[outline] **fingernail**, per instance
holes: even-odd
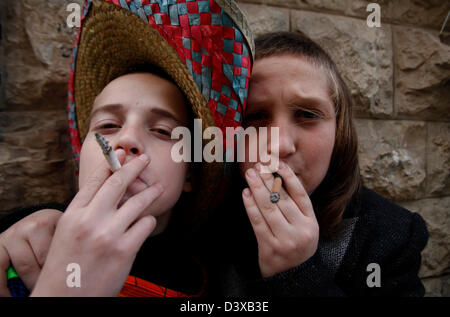
[[[284,169],[286,166],[286,164],[282,161],[280,161],[279,165],[279,169]]]
[[[255,178],[256,176],[256,171],[255,173],[254,169],[250,168],[247,172],[247,175],[251,178]]]
[[[147,155],[146,154],[142,154],[137,158],[140,160],[146,163],[148,163],[149,159]]]
[[[251,196],[251,193],[249,189],[247,188],[245,188],[243,192],[244,196],[249,197]]]

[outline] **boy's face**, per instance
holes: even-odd
[[[329,85],[324,71],[309,63],[304,58],[293,55],[282,55],[263,58],[256,61],[253,67],[246,113],[243,126],[268,127],[268,148],[270,154],[270,127],[279,127],[279,159],[288,164],[298,177],[310,195],[323,180],[329,167],[335,141],[336,119],[334,105],[329,95]],[[254,166],[255,162],[240,163],[241,174],[243,175],[247,169]]]
[[[122,76],[109,83],[95,99],[91,115],[89,130],[82,147],[80,157],[79,187],[82,188],[94,170],[105,158],[95,138],[96,131],[103,134],[114,150],[123,149],[127,155],[124,164],[140,154],[145,154],[151,159],[150,163],[135,181],[128,188],[119,205],[129,198],[156,182],[161,183],[164,187],[164,191],[142,215],[154,215],[158,221],[157,230],[163,229],[167,223],[172,208],[178,200],[183,190],[190,191],[190,185],[186,180],[189,164],[184,162],[176,163],[171,159],[171,147],[177,140],[171,140],[171,131],[178,126],[188,126],[188,118],[187,105],[181,92],[173,83],[154,75],[146,73],[137,73]]]

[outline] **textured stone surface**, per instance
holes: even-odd
[[[449,213],[450,199],[450,195],[449,197],[426,199],[410,202],[401,203],[401,205],[410,210],[421,214],[425,221],[426,221],[430,236],[428,243],[423,252],[422,266],[420,272],[420,276],[423,277],[437,276],[450,273],[450,234],[449,230],[450,226],[450,217]]]
[[[433,278],[427,278],[422,280],[426,290],[425,297],[435,297],[440,296],[449,297],[450,295],[450,275],[444,275],[446,276],[442,276]]]
[[[292,11],[291,20],[291,30],[296,31],[301,31],[305,33],[318,43],[327,51],[338,66],[344,78],[350,89],[355,102],[355,109],[358,116],[363,117],[388,117],[393,115],[393,76],[392,55],[391,28],[387,25],[382,28],[369,28],[364,20],[300,11]]]
[[[363,178],[366,185],[377,192],[386,197],[398,201],[416,199],[422,197],[425,187],[426,167],[425,169],[426,129],[426,125],[424,122],[406,121],[384,121],[376,120],[358,119],[356,123],[360,146],[359,151],[360,167]]]
[[[4,58],[4,68],[3,73],[4,81],[5,101],[7,105],[13,105],[15,109],[64,109],[66,91],[73,44],[78,29],[66,27],[66,19],[69,14],[65,9],[69,2],[64,0],[46,1],[31,0],[17,1],[8,0],[1,5],[4,12],[3,34]],[[81,0],[73,1],[81,4]]]
[[[395,58],[397,67],[396,78],[396,91],[395,98],[396,110],[399,117],[406,118],[417,118],[435,120],[450,120],[450,46],[440,43],[437,32],[432,33],[423,30],[403,27],[395,27],[394,32]]]
[[[332,11],[339,12],[343,13],[347,5],[345,1],[339,0],[239,0],[235,1],[240,5],[242,3],[252,3],[265,4],[275,6],[287,7],[295,9],[311,9]]]
[[[249,25],[251,29],[254,33],[255,37],[263,33],[277,31],[289,31],[289,10],[281,8],[276,8],[265,6],[242,3],[239,6],[244,12],[248,18]]]
[[[1,211],[5,211],[22,206],[44,202],[63,202],[72,197],[74,186],[74,171],[71,156],[66,125],[66,119],[64,111],[58,112],[30,112],[0,113],[0,201]]]
[[[370,3],[376,3],[380,5],[382,23],[384,22],[407,25],[428,27],[440,30],[446,17],[447,13],[450,9],[450,2],[445,0],[380,0],[376,1],[366,0],[349,0],[347,8],[346,6],[345,14],[365,18],[371,13],[367,11],[367,5]]]
[[[428,122],[427,151],[427,195],[429,196],[450,195],[450,123]]]

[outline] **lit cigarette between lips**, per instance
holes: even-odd
[[[99,133],[95,133],[96,139],[101,148],[106,159],[109,165],[112,172],[114,172],[119,169],[121,165],[117,157],[117,156],[108,142],[103,135]]]

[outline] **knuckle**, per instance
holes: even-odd
[[[47,217],[45,214],[41,213],[40,215],[36,215],[30,223],[28,228],[29,230],[38,229],[47,228],[54,225],[55,223],[59,218],[60,217],[55,217],[52,215],[51,217]]]
[[[61,218],[58,224],[58,227],[67,232],[74,233],[77,240],[80,240],[86,237],[91,233],[92,229],[92,225],[90,219],[82,213],[78,218],[72,219],[72,217],[61,217]]]
[[[305,230],[303,234],[304,238],[306,242],[306,243],[310,244],[316,241],[317,239],[316,237],[317,235],[315,231],[311,229],[307,230]]]
[[[115,255],[119,258],[127,258],[130,252],[130,249],[126,244],[122,243],[118,243],[113,246],[113,251]]]
[[[298,249],[298,245],[297,242],[291,239],[288,239],[282,244],[280,252],[284,254],[289,254],[294,252]]]
[[[273,212],[275,210],[274,205],[273,203],[267,200],[264,200],[266,201],[262,202],[261,206],[263,210],[267,211],[269,213]]]
[[[98,176],[94,175],[93,175],[89,177],[88,178],[85,186],[92,187],[96,187],[100,184],[103,183],[104,180]]]
[[[268,181],[272,180],[273,178],[272,174],[268,173],[260,173],[261,178],[265,181],[267,182]]]
[[[94,247],[104,250],[112,248],[114,249],[118,247],[112,244],[112,240],[113,240],[111,235],[108,231],[104,230],[99,230],[97,234],[95,235],[93,243]]]
[[[27,275],[33,272],[34,267],[32,263],[29,258],[18,257],[16,258],[12,257],[11,260],[15,269],[22,275]]]
[[[124,183],[122,179],[119,174],[114,174],[116,175],[111,176],[108,181],[108,185],[114,188],[118,188],[122,187]]]
[[[263,218],[262,215],[258,212],[252,212],[254,213],[249,213],[249,215],[250,221],[256,225],[258,225],[262,223],[263,222]]]
[[[139,209],[137,210],[142,210],[146,208],[148,204],[146,199],[145,198],[141,196],[142,197],[135,197],[134,201],[133,205],[134,203],[135,208]]]

